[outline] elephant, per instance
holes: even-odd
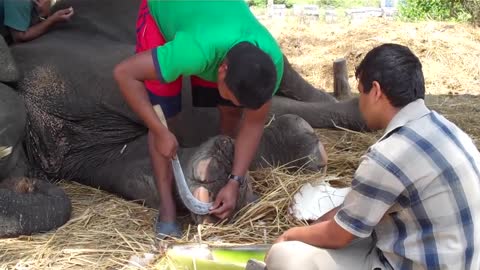
[[[54,184],[36,179],[33,174],[27,174],[27,167],[25,154],[22,148],[22,142],[25,131],[26,112],[22,99],[15,91],[5,84],[0,83],[0,208],[0,238],[45,231],[61,226],[70,218],[71,208],[71,203],[65,192]],[[13,66],[1,65],[0,72],[4,74],[5,69]],[[0,57],[5,51],[0,50]],[[4,76],[1,80],[6,80],[7,76]]]
[[[35,230],[22,230],[25,226],[16,225],[16,230],[2,231],[2,223],[8,218],[18,221],[29,209],[17,210],[14,206],[9,214],[0,208],[0,237],[38,232],[56,228],[68,220],[71,209],[70,200],[59,188],[44,180],[67,179],[104,190],[132,200],[143,201],[147,206],[158,207],[158,197],[153,179],[147,146],[147,129],[124,101],[113,78],[113,66],[135,52],[135,23],[139,1],[127,0],[63,0],[56,3],[54,9],[74,6],[76,14],[69,23],[56,26],[47,34],[31,42],[0,47],[0,56],[9,55],[11,69],[0,68],[0,95],[7,106],[0,107],[0,150],[9,148],[7,156],[0,158],[0,200],[22,202],[15,187],[26,183],[31,186],[23,195],[36,196],[43,184],[53,189],[45,202],[62,207],[61,211],[52,208],[45,214],[55,218],[55,223]],[[270,116],[256,156],[251,165],[250,170],[272,166],[286,165],[290,168],[318,171],[327,164],[327,155],[313,128],[332,128],[334,124],[355,130],[362,130],[366,127],[357,108],[358,99],[340,101],[323,90],[315,88],[301,77],[285,58],[285,69],[278,95],[274,97]],[[178,154],[191,192],[195,195],[207,179],[226,179],[232,165],[234,140],[219,134],[218,113],[215,109],[191,107],[190,83],[185,77],[182,92],[183,109],[170,127],[180,144]],[[13,196],[2,195],[3,190]],[[245,187],[245,198],[250,191]],[[210,200],[216,195],[213,191]]]

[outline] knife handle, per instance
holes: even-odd
[[[160,105],[156,104],[158,105],[154,105],[153,108],[157,116],[160,120],[163,125],[168,129],[168,127],[167,122],[162,109],[161,109]]]
[[[154,105],[153,108],[157,116],[160,120],[163,125],[168,129],[168,127],[167,122],[162,109],[160,106],[161,105],[156,104],[158,105]],[[176,155],[172,158],[174,159],[178,159],[177,155]]]

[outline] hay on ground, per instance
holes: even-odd
[[[333,61],[338,58],[346,58],[348,66],[349,82],[355,92],[357,83],[354,74],[355,68],[370,49],[383,43],[398,43],[409,47],[421,60],[428,94],[480,94],[480,71],[476,59],[480,59],[480,30],[467,24],[435,22],[404,23],[396,21],[380,19],[371,19],[362,23],[350,24],[341,23],[335,24],[316,23],[307,25],[292,22],[292,19],[265,21],[265,25],[270,29],[279,42],[284,52],[288,57],[294,68],[298,70],[307,80],[317,87],[333,91],[333,73],[332,69]]]

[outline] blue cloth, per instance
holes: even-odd
[[[180,92],[178,95],[174,96],[158,96],[151,92],[152,91],[147,91],[150,101],[153,106],[156,105],[160,105],[164,114],[166,119],[173,117],[178,114],[181,110],[182,101]]]
[[[32,12],[34,12],[33,5],[31,0],[0,0],[0,21],[2,25],[7,26],[15,30],[20,31],[26,31],[30,27],[31,23],[32,16]]]
[[[181,238],[182,234],[181,228],[177,222],[166,222],[158,221],[158,218],[155,224],[155,228],[156,238],[160,239],[164,239],[168,237]]]

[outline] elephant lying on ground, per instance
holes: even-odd
[[[114,193],[129,199],[144,200],[147,205],[157,208],[158,198],[154,186],[147,149],[146,128],[125,104],[112,77],[113,66],[133,52],[135,41],[134,30],[138,1],[128,0],[70,0],[58,2],[58,8],[73,5],[77,13],[71,22],[54,29],[48,34],[30,43],[15,45],[10,48],[21,75],[15,83],[7,82],[21,95],[26,111],[26,118],[20,113],[15,121],[0,114],[0,140],[4,134],[1,129],[23,130],[22,120],[26,119],[26,130],[24,138],[19,131],[13,141],[5,142],[5,146],[12,147],[14,153],[25,156],[24,162],[20,158],[17,163],[25,163],[26,176],[35,171],[35,177],[49,179],[69,179]],[[364,125],[357,108],[355,100],[340,102],[328,94],[313,87],[294,71],[286,60],[285,73],[279,92],[281,96],[274,97],[272,112],[275,120],[267,127],[256,159],[253,163],[251,169],[267,165],[289,165],[299,167],[309,161],[305,167],[312,170],[319,170],[326,162],[326,156],[322,146],[311,127],[333,127],[332,121],[341,126],[356,130],[362,129]],[[183,93],[183,111],[171,127],[182,148],[179,155],[192,188],[206,178],[203,172],[208,171],[208,178],[222,179],[226,177],[232,158],[233,140],[223,137],[215,137],[218,133],[218,115],[215,109],[200,109],[191,107],[189,85],[185,82]],[[1,91],[13,91],[4,84]]]
[[[33,166],[27,166],[21,143],[24,131],[25,109],[22,101],[15,92],[4,84],[0,84],[0,93],[2,97],[0,109],[0,144],[3,150],[0,159],[0,172],[2,172],[0,186],[0,237],[12,236],[50,230],[64,224],[70,217],[71,207],[69,199],[61,189],[47,182],[22,176],[31,174]],[[147,136],[143,134],[133,141],[127,143],[120,151],[115,147],[106,160],[94,167],[93,163],[99,160],[87,161],[94,156],[85,156],[85,164],[81,164],[80,171],[70,173],[71,179],[118,194],[130,199],[144,200],[146,204],[154,207],[159,204],[153,181],[146,145]],[[310,170],[316,171],[326,165],[326,153],[311,127],[300,117],[293,115],[284,115],[273,121],[266,129],[251,169],[255,169],[266,166],[287,165],[293,167],[303,167]],[[178,153],[189,187],[195,195],[200,188],[205,187],[215,195],[222,186],[232,168],[234,145],[233,139],[223,136],[215,136],[196,148],[180,148]],[[240,197],[244,205],[250,190],[244,186]],[[85,176],[98,177],[96,182],[87,182]]]

